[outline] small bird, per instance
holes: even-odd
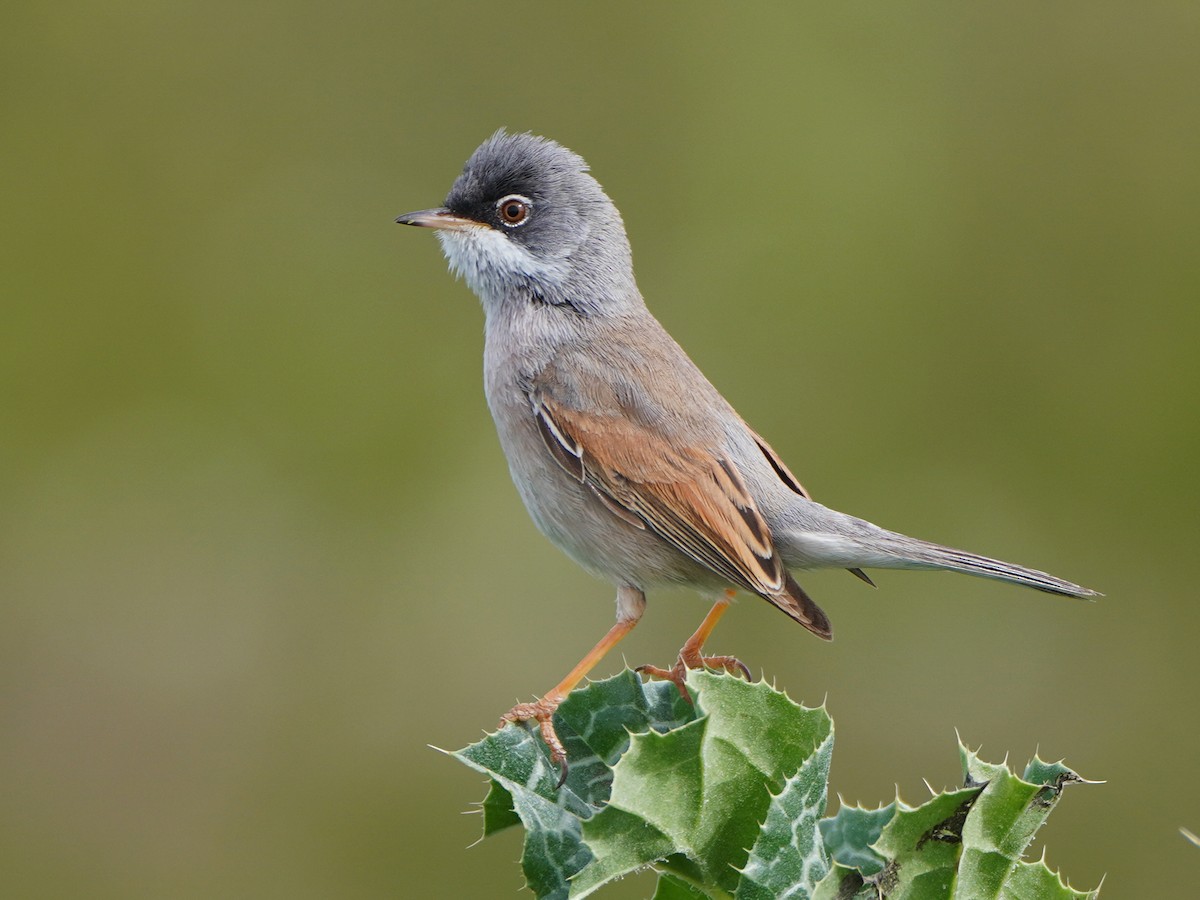
[[[816,503],[770,445],[743,420],[648,310],[636,284],[623,219],[580,156],[549,139],[499,130],[469,158],[441,207],[404,214],[396,222],[435,229],[450,267],[479,296],[485,315],[484,390],[515,485],[538,529],[584,568],[616,584],[616,623],[580,663],[538,701],[516,705],[500,723],[536,722],[565,782],[566,752],[553,727],[553,714],[564,698],[643,616],[648,588],[685,585],[716,601],[671,668],[642,667],[639,671],[674,681],[684,695],[686,670],[705,666],[750,675],[735,657],[702,655],[703,644],[739,589],[760,596],[820,638],[832,639],[830,620],[794,579],[792,569],[843,567],[870,584],[866,568],[939,569],[996,579],[1072,597],[1095,597],[1096,592],[1045,573],[892,532]]]

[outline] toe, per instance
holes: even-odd
[[[566,781],[568,773],[567,756],[564,746],[557,734],[553,724],[553,717],[562,700],[542,699],[534,702],[518,704],[502,716],[499,728],[510,723],[536,722],[543,742],[550,752],[550,760],[560,768],[560,776],[555,786],[555,790],[560,789]]]

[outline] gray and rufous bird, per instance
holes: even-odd
[[[486,397],[513,480],[538,529],[582,566],[616,584],[616,624],[566,677],[537,701],[516,705],[500,722],[535,721],[566,778],[566,754],[551,721],[560,702],[643,615],[649,588],[684,584],[716,601],[669,671],[644,666],[642,671],[673,679],[682,690],[686,669],[704,666],[745,671],[738,659],[701,655],[705,640],[737,590],[758,595],[823,640],[832,638],[829,618],[795,581],[792,570],[843,567],[870,582],[863,569],[939,569],[996,579],[1077,598],[1097,593],[1046,573],[898,534],[817,503],[766,441],[743,420],[648,310],[636,284],[622,216],[578,155],[548,139],[500,130],[474,151],[441,207],[401,215],[396,222],[435,229],[450,266],[479,297],[486,317],[484,363]]]

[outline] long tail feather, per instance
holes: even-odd
[[[873,567],[911,569],[928,568],[941,569],[1018,584],[1050,593],[1080,598],[1100,596],[1098,592],[1041,571],[956,549],[900,535],[890,535],[886,538],[873,540],[873,549],[879,554],[869,565]]]

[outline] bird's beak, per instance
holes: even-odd
[[[463,230],[471,228],[483,227],[481,223],[455,215],[445,208],[436,208],[412,212],[401,215],[395,221],[400,224],[448,230]]]

